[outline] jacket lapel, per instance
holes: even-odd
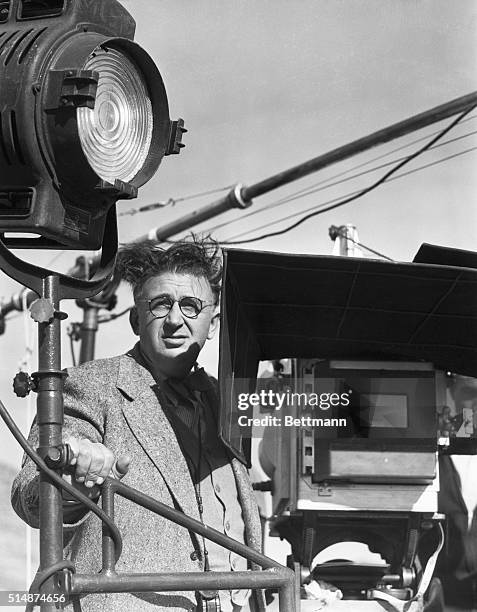
[[[137,361],[137,347],[120,358],[117,386],[126,396],[126,400],[123,404],[122,408],[124,416],[133,435],[159,471],[173,497],[184,513],[194,518],[199,519],[198,509],[192,481],[186,461],[182,453],[174,431],[169,421],[163,411],[157,393],[157,385],[150,372]]]

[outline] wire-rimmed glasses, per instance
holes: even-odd
[[[148,304],[149,312],[156,318],[165,318],[173,307],[174,303],[178,303],[182,315],[190,319],[196,319],[202,311],[204,309],[209,306],[214,305],[214,303],[208,303],[194,296],[186,296],[177,300],[167,295],[162,295],[146,300],[138,300]]]

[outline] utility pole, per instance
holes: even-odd
[[[356,257],[362,257],[362,252],[359,246],[359,239],[357,230],[355,225],[351,224],[346,224],[341,226],[331,226],[329,229],[330,238],[334,241],[332,254],[337,256]]]

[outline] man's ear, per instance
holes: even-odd
[[[129,320],[133,333],[137,336],[139,336],[139,322],[137,308],[136,306],[133,306],[130,311],[129,316]]]
[[[220,311],[218,306],[216,306],[211,320],[207,337],[208,340],[210,340],[214,337],[218,327],[220,319]]]

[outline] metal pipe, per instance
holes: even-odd
[[[32,302],[38,298],[38,296],[35,292],[24,287],[18,292],[12,295],[9,300],[4,302],[0,303],[0,317],[3,317],[13,311],[22,311],[23,309],[24,297],[26,293],[26,300],[27,306],[30,306]]]
[[[141,242],[147,240],[164,240],[180,232],[196,225],[202,222],[234,208],[240,208],[244,209],[250,206],[252,202],[243,197],[244,188],[238,183],[227,195],[220,199],[188,214],[168,224],[152,229],[145,235],[138,238],[133,242]]]
[[[291,579],[286,582],[279,590],[279,612],[289,612],[293,610],[297,610],[299,612],[300,605],[296,603],[299,598],[299,590],[297,596],[296,594],[295,577],[293,572],[289,570],[291,574]]]
[[[123,497],[140,505],[147,509],[152,511],[193,532],[198,534],[259,565],[265,569],[273,568],[282,569],[282,565],[249,547],[190,517],[179,511],[172,508],[137,490],[132,488],[117,480],[108,479],[110,483],[111,492],[116,492]]]
[[[98,313],[99,307],[88,304],[83,307],[83,322],[81,323],[80,332],[81,346],[80,350],[79,363],[81,364],[94,359],[96,333],[98,329]]]
[[[157,591],[226,589],[233,588],[278,588],[279,594],[280,612],[296,612],[295,591],[295,575],[293,571],[243,544],[160,502],[147,495],[111,478],[107,478],[102,488],[102,498],[103,510],[113,518],[115,493],[192,531],[261,566],[265,571],[241,572],[216,572],[153,574],[115,574],[115,555],[114,544],[107,527],[103,525],[103,570],[101,575],[71,575],[67,592],[72,595],[88,593],[109,592]]]
[[[433,124],[457,114],[477,105],[477,91],[463,96],[401,121],[340,147],[277,174],[249,187],[244,187],[241,192],[242,198],[247,201],[322,169],[337,162],[342,161],[372,148]]]
[[[408,134],[450,117],[471,107],[477,105],[477,92],[473,92],[396,123],[345,145],[332,150],[312,159],[295,166],[247,187],[242,187],[238,185],[224,197],[202,208],[192,212],[166,225],[152,229],[148,234],[140,237],[137,241],[152,240],[164,240],[205,220],[234,208],[245,208],[251,205],[254,198],[290,183],[338,162],[342,161],[372,148]]]
[[[48,322],[39,323],[38,348],[39,359],[37,413],[39,436],[39,450],[59,446],[62,442],[63,408],[63,387],[62,376],[57,374],[61,369],[60,319],[57,315]],[[41,571],[63,560],[63,533],[62,528],[63,518],[61,490],[42,472],[40,472],[39,495],[40,560]],[[56,312],[59,307],[59,277],[55,275],[45,277],[43,284],[43,297],[51,302]],[[43,592],[58,592],[53,577],[45,582]],[[57,609],[54,603],[43,603],[41,607],[42,612],[53,612]]]
[[[293,572],[286,567],[268,569],[264,571],[220,572],[206,572],[150,574],[72,574],[71,579],[71,594],[75,595],[87,593],[164,591],[187,590],[215,590],[251,588],[255,589],[270,588],[279,588],[284,594],[286,601],[288,601],[292,583],[294,576]],[[293,612],[294,604],[284,608],[280,607],[280,612]]]
[[[103,573],[114,572],[115,570],[115,549],[114,540],[109,529],[104,522],[102,525],[102,567]],[[111,486],[111,480],[107,478],[102,487],[102,507],[104,512],[108,514],[112,521],[114,521],[114,492]]]

